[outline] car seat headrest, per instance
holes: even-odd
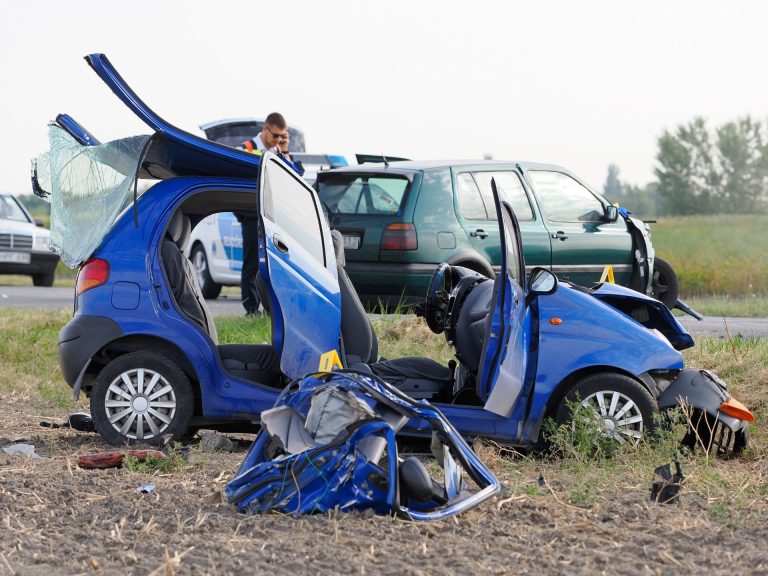
[[[184,250],[189,240],[191,233],[192,228],[190,219],[185,214],[182,219],[182,231],[180,236],[178,240],[177,239],[177,244],[182,251]]]
[[[183,223],[184,217],[183,213],[179,210],[177,210],[170,219],[168,227],[166,233],[170,238],[173,242],[178,244],[178,242],[182,235],[183,231]]]
[[[345,258],[343,235],[337,230],[331,230],[331,234],[335,253],[336,261],[337,263],[343,267],[346,265]]]

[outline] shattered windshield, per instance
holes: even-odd
[[[120,214],[132,200],[137,169],[142,153],[151,137],[147,135],[130,137],[94,146],[82,146],[64,130],[52,123],[49,127],[50,150],[32,161],[33,180],[36,194],[49,201],[51,205],[51,250],[59,254],[63,262],[72,269],[79,266],[95,251]]]

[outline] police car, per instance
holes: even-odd
[[[193,229],[187,251],[187,255],[194,265],[203,296],[210,299],[218,297],[223,286],[240,286],[243,253],[241,225],[233,214],[229,212],[214,214],[204,219]],[[264,120],[259,118],[222,119],[199,126],[208,139],[235,147],[262,131]],[[304,179],[313,186],[319,171],[348,165],[344,156],[306,153],[304,135],[302,131],[291,127],[289,149],[293,160],[301,162],[305,169]]]

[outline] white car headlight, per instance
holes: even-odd
[[[50,236],[38,235],[34,235],[33,249],[38,250],[50,250]]]

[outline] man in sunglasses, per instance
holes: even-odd
[[[272,112],[267,117],[264,123],[262,131],[254,137],[244,142],[240,148],[254,154],[260,154],[266,151],[281,152],[286,156],[288,148],[288,129],[286,120],[280,113]]]
[[[269,312],[267,299],[260,297],[264,290],[258,278],[258,228],[259,216],[258,212],[243,212],[234,213],[241,224],[243,243],[243,259],[241,275],[241,291],[242,303],[246,311],[246,315],[254,315],[259,314],[260,305],[263,304],[265,311]],[[289,134],[286,120],[280,113],[274,112],[269,114],[265,120],[262,131],[254,137],[244,142],[239,148],[253,154],[262,155],[265,150],[280,154],[289,166],[301,176],[304,171],[300,163],[293,163],[288,152],[289,140]]]

